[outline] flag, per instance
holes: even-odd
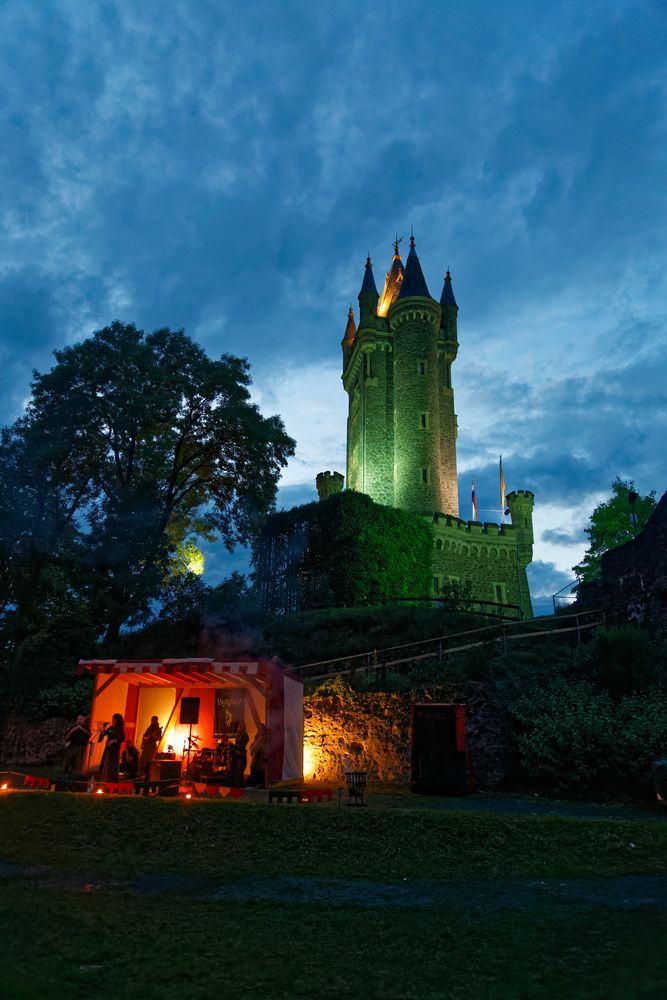
[[[478,516],[476,499],[475,483],[473,479],[472,484],[472,521],[478,521]]]
[[[501,512],[504,517],[505,507],[505,483],[502,464],[502,456],[500,456],[499,468],[500,490],[500,506]]]

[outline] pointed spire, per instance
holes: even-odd
[[[359,297],[367,293],[371,293],[378,297],[378,294],[374,279],[371,259],[369,254],[366,261],[364,276],[361,288],[359,293]]]
[[[403,298],[417,296],[430,298],[430,294],[428,290],[418,257],[416,253],[414,235],[410,236],[410,248],[405,267],[404,276],[399,293],[398,298]]]
[[[441,306],[454,306],[458,307],[454,296],[451,279],[451,275],[449,269],[447,269],[444,280],[443,290],[440,299]]]
[[[356,334],[356,324],[352,305],[349,307],[347,323],[342,343],[345,346],[351,346],[354,341]]]
[[[399,252],[399,245],[402,239],[397,236],[394,242],[394,253],[390,269],[387,273],[385,282],[378,306],[378,316],[382,317],[386,316],[391,306],[398,296],[401,284],[403,280],[404,269]]]

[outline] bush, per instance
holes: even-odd
[[[588,662],[591,678],[599,690],[605,690],[616,696],[626,695],[643,690],[665,678],[665,649],[650,639],[646,631],[632,626],[621,626],[598,630],[589,648]]]
[[[26,708],[26,717],[35,721],[56,717],[69,718],[74,718],[79,714],[88,715],[90,710],[93,690],[93,677],[81,677],[70,681],[64,681],[47,690],[38,693],[31,705]]]
[[[536,688],[513,703],[510,710],[521,768],[530,781],[546,792],[603,797],[613,795],[642,796],[650,788],[650,761],[667,753],[667,692],[659,686],[615,701],[608,692],[597,690],[587,681],[572,682],[559,677],[549,684]]]

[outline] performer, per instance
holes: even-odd
[[[268,734],[266,726],[263,723],[258,730],[250,749],[251,757],[251,765],[250,772],[247,783],[249,787],[266,787],[266,772],[268,745]]]
[[[66,732],[64,739],[66,748],[63,766],[63,774],[80,774],[82,770],[84,751],[89,742],[91,735],[90,729],[86,722],[85,716],[78,714],[75,725]]]
[[[114,712],[111,725],[101,732],[98,738],[98,743],[106,738],[106,745],[103,753],[97,780],[111,782],[119,782],[119,765],[121,745],[125,739],[123,715]]]
[[[239,724],[233,750],[232,763],[232,785],[238,787],[243,786],[244,780],[244,774],[247,763],[247,746],[249,741],[249,737],[244,723],[242,720]]]
[[[143,734],[141,749],[141,753],[139,758],[138,773],[140,777],[146,776],[148,768],[149,762],[155,758],[158,746],[162,736],[162,731],[157,716],[152,716],[150,724]]]
[[[120,768],[120,772],[125,775],[128,779],[133,780],[137,777],[139,761],[139,751],[131,742],[127,742],[124,750],[121,756]]]

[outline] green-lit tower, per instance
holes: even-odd
[[[343,382],[349,397],[347,448],[347,487],[370,495],[376,502],[423,514],[438,512],[458,516],[458,498],[456,468],[456,425],[450,367],[457,354],[457,308],[448,271],[440,302],[430,296],[415,248],[413,236],[404,268],[396,240],[392,262],[381,297],[376,288],[371,262],[368,258],[359,297],[359,326],[356,330],[351,309],[343,342]]]

